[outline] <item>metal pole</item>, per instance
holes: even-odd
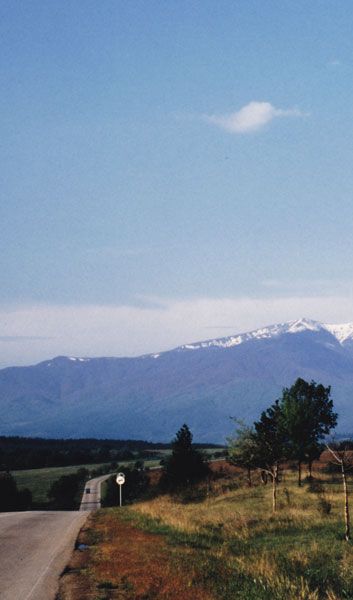
[[[119,505],[121,508],[122,504],[122,485],[123,485],[125,481],[125,477],[124,473],[118,473],[116,479],[116,481],[119,486]]]

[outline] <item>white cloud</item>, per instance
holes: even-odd
[[[0,368],[15,365],[32,364],[58,355],[89,356],[130,356],[167,350],[182,344],[249,331],[263,326],[304,317],[328,323],[353,322],[352,297],[348,294],[322,297],[314,296],[275,298],[206,298],[183,300],[172,300],[154,299],[154,303],[142,307],[130,306],[31,306],[12,308],[0,307],[0,327],[3,340],[0,339]]]
[[[277,109],[271,104],[267,102],[260,102],[252,101],[238,111],[224,115],[205,115],[204,119],[219,126],[227,131],[231,133],[245,133],[259,130],[276,117],[297,116],[303,116],[298,108],[286,109]]]
[[[339,60],[336,59],[329,61],[327,64],[328,67],[333,68],[339,67],[341,64],[341,62]]]

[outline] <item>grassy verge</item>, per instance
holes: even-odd
[[[98,513],[94,525],[96,539],[91,550],[89,567],[96,589],[94,598],[148,599],[207,598],[230,600],[341,600],[353,598],[353,546],[344,540],[343,508],[340,479],[320,472],[315,474],[315,483],[297,488],[295,473],[287,472],[279,488],[279,510],[274,516],[271,511],[271,485],[246,488],[240,477],[232,483],[235,489],[227,490],[228,480],[219,481],[210,488],[204,502],[181,504],[166,496],[120,509],[107,509]]]

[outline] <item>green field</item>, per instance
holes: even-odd
[[[47,494],[53,482],[62,476],[76,473],[78,469],[85,468],[91,472],[109,466],[109,463],[100,463],[98,464],[87,464],[63,467],[56,467],[36,469],[12,471],[12,474],[16,481],[19,490],[27,488],[31,491],[33,502],[41,505],[48,502]],[[145,467],[149,468],[159,466],[161,456],[167,457],[171,450],[157,450],[158,458],[143,461]],[[117,470],[121,470],[125,466],[132,466],[137,460],[133,459],[119,462]],[[218,449],[213,448],[204,450],[208,455],[218,450]]]
[[[36,504],[48,503],[48,499],[47,494],[53,482],[62,476],[71,474],[76,472],[78,469],[83,467],[92,470],[103,465],[82,465],[78,466],[60,467],[25,470],[17,471],[13,471],[12,474],[16,481],[18,489],[21,490],[27,488],[31,491],[33,502]]]
[[[69,475],[77,472],[78,469],[85,468],[90,472],[107,466],[107,464],[80,465],[64,467],[58,467],[37,469],[14,471],[11,473],[15,479],[19,490],[27,488],[31,491],[34,504],[44,504],[48,502],[47,494],[52,483],[64,475]],[[151,460],[144,462],[145,466],[151,467],[159,465],[159,460]],[[135,461],[123,461],[118,465],[118,469],[122,468],[126,465],[134,464]]]

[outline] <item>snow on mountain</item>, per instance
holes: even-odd
[[[353,342],[353,323],[339,324],[325,324],[306,318],[296,320],[283,323],[270,325],[253,331],[234,335],[222,338],[217,338],[209,340],[182,345],[175,350],[182,351],[204,349],[213,347],[224,348],[228,348],[242,344],[253,340],[277,338],[285,334],[294,334],[306,331],[317,332],[328,332],[342,345],[346,342]],[[66,357],[61,357],[71,361],[88,362],[92,359],[68,356]],[[147,358],[151,357],[157,359],[165,353],[164,352],[144,355],[140,358]],[[51,361],[48,365],[50,367]]]
[[[272,338],[278,337],[285,334],[294,334],[306,331],[319,332],[329,332],[341,345],[345,342],[349,341],[353,341],[353,323],[341,324],[324,324],[310,319],[302,318],[297,320],[272,325],[249,332],[218,339],[214,339],[196,343],[183,345],[177,350],[194,350],[204,348],[216,347],[225,348],[236,346],[255,339]]]
[[[130,358],[91,358],[62,356],[28,367],[13,367],[0,370],[0,434],[51,437],[92,437],[130,439],[147,439],[153,441],[170,441],[183,423],[188,422],[196,441],[222,442],[233,432],[232,414],[250,424],[281,395],[283,388],[292,385],[298,377],[331,386],[334,406],[339,415],[339,431],[350,434],[353,430],[353,324],[325,324],[307,319],[299,319],[223,338],[188,344],[166,352]]]
[[[344,324],[327,324],[323,326],[338,340],[340,344],[349,341],[353,341],[353,323],[348,323]]]

